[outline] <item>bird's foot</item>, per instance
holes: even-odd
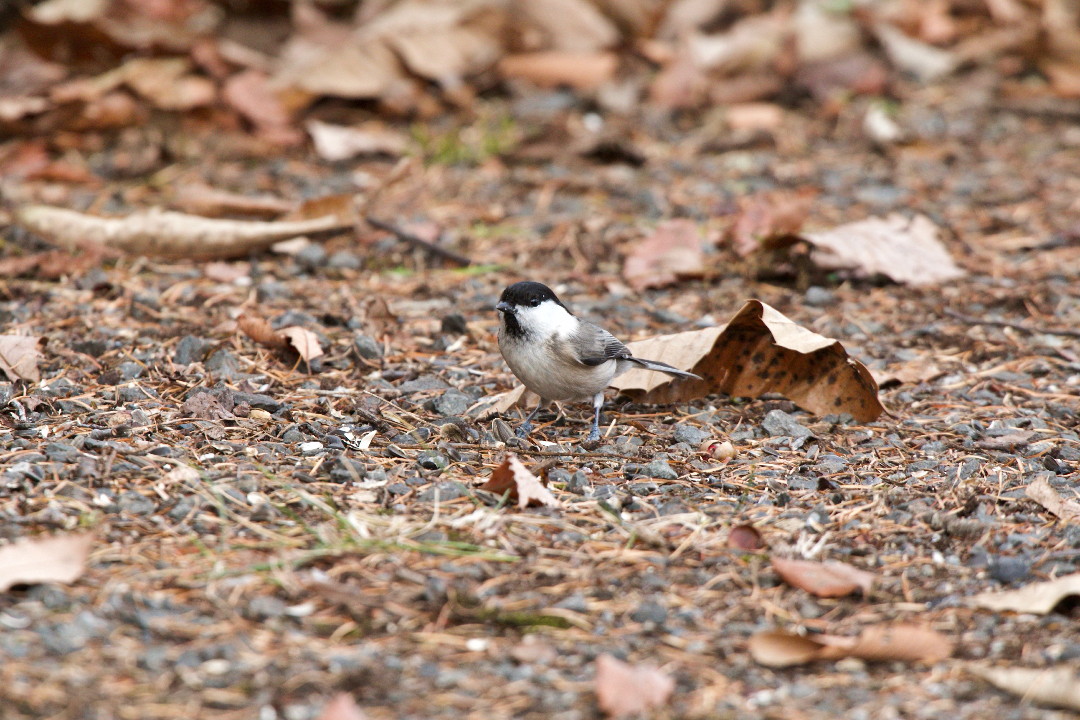
[[[599,441],[600,435],[598,427],[594,426],[591,430],[585,442],[591,443],[595,443]]]

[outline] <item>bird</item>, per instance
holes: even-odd
[[[527,437],[532,428],[532,419],[550,401],[592,401],[593,419],[587,442],[599,440],[599,419],[604,400],[604,391],[615,377],[633,368],[638,368],[665,373],[676,378],[702,380],[700,376],[658,361],[635,357],[627,347],[607,330],[576,317],[547,285],[533,281],[515,282],[504,289],[496,306],[500,321],[498,343],[503,358],[515,376],[531,391],[540,396],[540,402],[517,431],[518,437]]]

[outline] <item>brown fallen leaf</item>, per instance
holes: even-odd
[[[640,370],[632,370],[616,378],[611,385],[641,402],[662,403],[681,402],[717,392],[752,398],[771,392],[781,394],[808,411],[820,414],[847,412],[861,422],[873,421],[884,411],[877,394],[877,386],[867,368],[849,356],[840,343],[807,330],[760,301],[750,300],[726,325],[630,342],[628,346],[634,354],[661,361],[702,376],[703,380],[670,383],[667,376]]]
[[[747,256],[769,245],[770,241],[795,234],[800,230],[808,217],[817,193],[808,189],[796,192],[784,191],[762,192],[740,199],[738,212],[729,232],[735,251],[742,256]]]
[[[1000,667],[969,665],[966,669],[1002,690],[1039,705],[1066,708],[1080,712],[1080,676],[1074,668],[1067,666],[1059,666],[1045,669],[1013,667]]]
[[[310,119],[305,125],[312,139],[317,154],[325,160],[332,162],[345,160],[362,155],[371,155],[380,154],[398,156],[407,151],[408,141],[404,134],[390,129],[379,123],[367,123],[357,126],[347,126],[335,125]]]
[[[503,461],[493,472],[491,478],[479,488],[500,495],[509,493],[509,499],[517,501],[519,508],[524,508],[530,505],[537,506],[544,505],[558,508],[561,504],[536,476],[532,474],[514,454],[508,454]]]
[[[24,380],[31,382],[37,382],[41,379],[38,363],[41,357],[39,349],[41,338],[33,336],[9,335],[0,335],[0,368],[11,381]]]
[[[279,335],[283,336],[304,361],[308,363],[324,354],[319,343],[317,335],[308,329],[298,326],[288,326],[279,331]]]
[[[366,720],[367,716],[355,702],[352,696],[348,693],[340,692],[333,697],[324,707],[322,713],[319,715],[318,720]]]
[[[663,223],[656,228],[652,235],[638,243],[626,258],[623,269],[623,276],[636,291],[672,284],[682,277],[700,275],[704,269],[704,256],[701,235],[695,222],[684,219],[677,219]]]
[[[1027,496],[1037,502],[1058,518],[1068,523],[1080,523],[1080,502],[1064,499],[1049,483],[1045,477],[1039,477],[1028,485],[1026,489]]]
[[[768,667],[788,667],[820,660],[834,660],[851,657],[872,661],[933,662],[949,657],[952,652],[952,642],[945,636],[933,630],[915,625],[896,624],[865,627],[857,637],[826,635],[805,636],[785,631],[764,631],[756,633],[750,638],[748,648],[755,661]]]
[[[1074,573],[1050,581],[1030,584],[1019,589],[1001,592],[981,593],[970,598],[969,603],[973,606],[996,611],[1011,611],[1044,615],[1050,613],[1066,598],[1080,596],[1080,573]]]
[[[264,218],[275,218],[293,209],[294,204],[282,198],[269,195],[252,195],[227,191],[198,182],[181,184],[175,190],[170,203],[179,210],[207,217],[219,217],[229,215]]]
[[[231,419],[235,417],[230,408],[226,408],[217,397],[205,392],[200,392],[189,397],[181,406],[181,411],[184,416],[214,421],[226,419]]]
[[[506,56],[498,62],[498,71],[506,78],[527,80],[542,88],[553,88],[564,86],[580,90],[592,90],[612,80],[618,65],[618,55],[608,52],[540,51]]]
[[[0,593],[16,585],[54,582],[71,583],[83,574],[93,539],[91,532],[43,537],[24,538],[0,548]]]
[[[62,208],[42,205],[27,205],[15,209],[13,215],[16,223],[58,245],[71,249],[82,247],[88,242],[134,254],[191,259],[220,259],[245,256],[253,251],[267,248],[280,241],[304,235],[345,230],[353,226],[331,216],[296,222],[266,222],[216,219],[154,209],[133,213],[125,217],[109,218],[90,215]]]
[[[674,680],[657,668],[646,665],[633,666],[607,654],[602,654],[596,661],[595,688],[600,709],[613,719],[641,714],[649,710],[662,706],[668,700],[675,688]]]
[[[729,534],[727,543],[728,547],[751,552],[761,551],[767,547],[759,531],[751,525],[739,525],[732,528]]]
[[[269,348],[277,350],[288,350],[296,352],[304,361],[309,363],[324,354],[319,343],[317,335],[308,329],[298,326],[290,326],[277,331],[263,318],[245,313],[237,318],[237,327],[256,342]]]
[[[810,258],[821,268],[857,270],[868,275],[880,274],[896,282],[915,286],[935,284],[959,278],[965,274],[955,263],[940,240],[938,227],[927,216],[919,215],[909,219],[897,213],[884,218],[872,218],[839,226],[827,231],[809,233],[804,232],[799,236],[815,246]]]
[[[875,575],[847,564],[833,561],[823,562],[773,557],[771,561],[772,566],[786,583],[804,590],[818,597],[843,597],[859,589],[864,596],[868,595],[875,579]]]

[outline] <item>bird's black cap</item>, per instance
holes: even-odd
[[[512,284],[505,289],[500,298],[500,306],[504,303],[513,306],[534,307],[547,300],[551,300],[564,307],[563,304],[551,289],[542,283],[531,281],[525,281]]]

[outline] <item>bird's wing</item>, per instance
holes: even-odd
[[[571,339],[573,343],[577,348],[577,360],[588,366],[597,366],[610,360],[628,358],[632,356],[627,347],[610,333],[603,329],[590,323],[581,322]]]

